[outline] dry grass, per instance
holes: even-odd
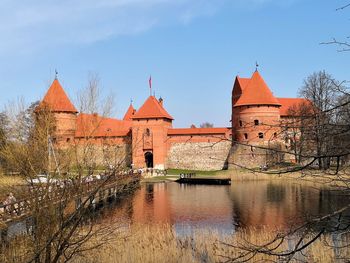
[[[0,174],[0,186],[12,186],[21,185],[26,183],[23,177],[22,177],[18,175],[6,175]]]
[[[304,170],[300,172],[287,173],[279,174],[273,174],[254,172],[242,169],[233,169],[219,172],[217,174],[218,177],[230,177],[232,181],[250,181],[281,180],[294,180],[295,182],[306,183],[312,183],[330,187],[340,188],[342,189],[346,188],[347,190],[350,180],[350,171],[341,171],[337,174],[327,173],[323,171],[313,170]]]
[[[275,233],[264,230],[252,230],[240,232],[229,236],[223,236],[216,232],[204,231],[197,231],[190,236],[184,237],[177,236],[173,228],[167,225],[155,226],[136,225],[129,228],[116,241],[106,244],[98,250],[89,251],[74,260],[74,263],[95,263],[99,262],[108,263],[117,262],[121,263],[134,262],[178,262],[182,263],[195,262],[221,262],[241,255],[242,251],[226,244],[230,244],[235,245],[250,242],[256,244],[263,244],[271,240],[275,237]],[[327,244],[333,244],[331,238],[327,236],[315,242],[309,249],[305,251],[304,256],[298,254],[297,258],[302,259],[306,262],[335,262],[336,257],[334,248]],[[280,258],[276,256],[270,256],[258,254],[251,260],[254,262],[279,262]],[[338,256],[345,258],[350,258],[350,251],[345,248],[338,251]],[[288,244],[294,243],[290,241],[283,244],[279,249],[279,251],[288,249]]]
[[[19,196],[15,194],[19,191],[18,186],[20,186],[26,184],[24,178],[18,175],[4,175],[0,173],[0,202],[4,200],[9,192],[14,192],[16,197],[17,196]]]

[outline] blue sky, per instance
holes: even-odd
[[[72,100],[76,99],[76,93],[87,84],[88,76],[91,72],[99,75],[101,88],[104,94],[115,93],[115,117],[122,117],[132,98],[136,107],[140,106],[149,94],[148,79],[151,73],[156,96],[162,96],[167,110],[175,118],[174,127],[186,127],[208,121],[218,126],[228,126],[231,113],[231,91],[235,76],[249,77],[255,69],[255,60],[260,64],[259,70],[277,97],[295,97],[305,77],[315,71],[325,70],[340,80],[350,80],[350,53],[337,53],[337,47],[318,44],[333,38],[344,39],[348,34],[350,10],[334,11],[337,7],[347,4],[346,0],[141,0],[98,0],[24,1],[0,0],[0,105],[23,96],[28,103],[42,98],[54,76],[55,68],[59,73],[59,79]]]

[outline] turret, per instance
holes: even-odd
[[[67,95],[56,77],[43,99],[40,103],[39,107],[44,106],[48,107],[55,116],[56,124],[55,134],[53,136],[53,140],[57,143],[68,143],[74,139],[75,134],[76,130],[77,114],[78,112],[74,106],[69,99]]]
[[[269,142],[276,139],[280,130],[279,125],[280,115],[279,108],[282,106],[272,93],[261,76],[258,71],[255,71],[251,78],[241,78],[237,76],[234,85],[232,93],[232,128],[234,141],[249,143],[261,143]]]
[[[164,169],[165,167],[167,156],[167,150],[166,146],[167,134],[168,129],[172,127],[172,121],[173,119],[163,107],[163,101],[158,101],[154,96],[150,96],[140,108],[132,117],[132,134],[133,156],[132,155],[133,163],[135,168],[151,168]]]

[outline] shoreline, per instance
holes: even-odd
[[[212,173],[208,173],[202,174],[201,171],[197,171],[197,177],[208,177],[227,178],[231,178],[232,182],[259,181],[283,180],[294,181],[302,183],[312,183],[317,185],[343,189],[347,187],[347,183],[350,179],[350,176],[344,176],[343,172],[336,175],[328,174],[323,171],[313,170],[306,170],[302,172],[294,172],[278,174],[275,174],[260,172],[245,171],[240,169],[233,169],[231,170],[213,171]],[[160,176],[148,177],[141,179],[141,183],[162,183],[173,182],[179,178],[179,174],[172,173],[165,176]]]

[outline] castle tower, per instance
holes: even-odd
[[[132,121],[132,117],[136,112],[136,111],[133,106],[131,103],[125,114],[123,118],[124,121]]]
[[[172,128],[172,121],[173,119],[163,107],[163,100],[158,101],[154,96],[150,96],[140,108],[137,112],[132,115],[132,160],[135,168],[149,168],[164,169],[166,164],[167,152],[166,144],[167,136],[167,132],[169,128]]]
[[[56,121],[56,132],[53,139],[58,143],[67,143],[73,140],[75,135],[76,130],[77,114],[78,112],[74,106],[69,99],[67,95],[56,77],[43,99],[40,103],[39,107],[42,106],[48,106],[53,113],[55,117]]]
[[[257,70],[250,78],[241,78],[237,76],[234,85],[232,93],[232,130],[233,136],[232,147],[228,166],[233,167],[237,165],[241,167],[260,167],[273,164],[282,160],[284,156],[275,151],[271,151],[266,149],[281,149],[281,143],[279,137],[281,131],[280,124],[280,109],[281,105],[277,99],[272,93]]]
[[[242,142],[252,144],[270,142],[277,139],[280,130],[279,126],[280,114],[279,110],[281,106],[279,102],[274,96],[259,73],[258,71],[255,71],[251,78],[241,78],[237,76],[234,85],[232,93],[232,123],[233,137],[234,141]]]

